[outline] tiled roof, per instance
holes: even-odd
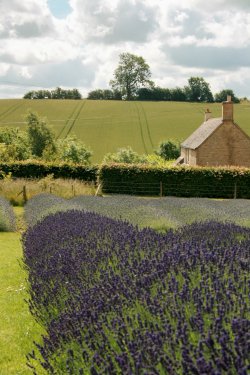
[[[222,118],[213,118],[208,120],[201,124],[201,126],[194,131],[184,142],[182,142],[181,146],[186,148],[195,149],[199,147],[219,126],[223,123]]]

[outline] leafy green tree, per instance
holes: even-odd
[[[129,145],[128,147],[120,148],[118,149],[116,153],[109,153],[104,157],[103,162],[106,163],[112,162],[119,163],[124,163],[133,164],[140,163],[144,162],[145,158],[144,156],[140,156],[139,154],[132,150],[132,149]]]
[[[161,157],[165,160],[170,160],[177,159],[180,155],[180,146],[179,142],[172,140],[167,140],[160,143],[158,148],[155,153]]]
[[[28,139],[31,151],[34,157],[42,157],[44,151],[46,147],[50,147],[56,153],[55,137],[53,132],[48,125],[45,119],[40,118],[35,112],[29,111],[26,117],[27,125],[27,131]]]
[[[187,100],[187,101],[194,102],[214,102],[213,95],[210,89],[210,85],[201,77],[190,77],[188,81],[189,85],[184,88]]]
[[[83,164],[87,165],[90,164],[90,158],[93,154],[91,150],[90,150],[80,141],[74,136],[69,136],[64,139],[59,139],[57,142],[57,154],[56,158],[60,160],[61,161],[70,162],[79,164]]]
[[[96,100],[100,100],[104,99],[104,98],[103,90],[101,89],[95,89],[97,90],[90,91],[88,94],[88,95],[87,99]]]
[[[233,91],[234,90],[229,89],[225,89],[221,91],[220,92],[215,94],[215,102],[222,102],[227,100],[227,96],[231,96],[232,101],[235,103],[239,103],[240,101],[238,97],[236,97]]]
[[[24,160],[30,158],[31,152],[29,145],[28,138],[26,132],[22,131],[18,128],[12,128],[9,127],[5,128],[0,128],[0,160],[5,161],[20,160]]]
[[[127,100],[131,100],[136,97],[136,95],[138,88],[146,86],[151,87],[153,86],[153,82],[150,80],[151,74],[149,66],[146,62],[143,57],[139,56],[129,53],[120,53],[120,59],[119,64],[117,68],[114,73],[114,79],[110,81],[110,84],[113,89],[117,89],[124,95]]]
[[[177,88],[170,89],[171,100],[174,101],[178,101],[183,102],[187,101],[187,97],[186,94],[185,89],[179,87],[175,87]]]

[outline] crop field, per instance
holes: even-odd
[[[120,147],[130,146],[139,153],[151,153],[161,141],[168,139],[184,140],[188,136],[203,122],[205,109],[209,107],[214,117],[221,117],[221,104],[166,102],[128,102],[124,101],[58,100],[41,100],[4,99],[0,101],[0,127],[11,126],[25,128],[24,116],[28,109],[35,110],[40,116],[45,116],[53,127],[58,137],[64,137],[74,134],[93,150],[92,162],[100,162],[105,154],[109,152],[114,152]],[[250,136],[250,103],[243,103],[234,106],[235,114],[235,120]]]

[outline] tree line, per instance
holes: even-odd
[[[150,68],[143,57],[128,53],[121,53],[119,59],[119,63],[113,74],[113,79],[109,81],[110,89],[99,89],[93,90],[88,93],[87,99],[102,100],[132,100],[165,101],[200,102],[221,102],[226,100],[229,94],[232,98],[233,102],[238,103],[240,101],[231,89],[225,89],[214,95],[211,91],[209,83],[202,77],[189,77],[187,86],[182,87],[168,88],[163,88],[155,85],[151,78],[151,73]],[[56,89],[50,90],[45,90],[29,91],[24,95],[23,99],[82,99],[81,93],[76,89],[69,90],[58,87]]]
[[[213,96],[210,88],[210,84],[202,77],[189,77],[187,86],[172,88],[164,88],[156,86],[151,79],[151,73],[149,65],[146,62],[143,57],[134,55],[129,53],[121,53],[119,63],[114,73],[114,77],[110,82],[111,89],[102,90],[102,89],[93,90],[88,93],[88,99],[119,100],[138,100],[161,101],[174,101],[197,102],[221,102],[226,100],[228,95],[230,95],[235,103],[241,102],[240,101],[231,89],[225,89],[221,91]]]
[[[27,92],[23,97],[25,99],[73,99],[75,100],[82,99],[82,96],[80,92],[76,88],[72,89],[63,89],[59,87],[56,88],[52,90],[45,90],[43,89],[39,90],[35,90]]]

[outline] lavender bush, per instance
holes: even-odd
[[[108,197],[80,196],[70,200],[79,207],[83,207],[87,210],[97,212],[113,218],[127,220],[136,225],[143,227],[152,225],[156,227],[165,226],[177,227],[197,221],[215,220],[224,222],[228,221],[240,224],[250,224],[250,200],[215,200],[204,198],[188,198],[166,197],[160,199],[150,198],[141,198],[130,196],[119,196]]]
[[[36,223],[41,220],[45,217],[52,213],[62,210],[64,206],[67,206],[67,210],[69,208],[67,204],[67,200],[52,194],[47,193],[43,193],[34,196],[30,199],[28,201],[25,206],[24,215],[24,219],[28,226],[34,225]]]
[[[32,313],[45,327],[47,334],[28,357],[28,363],[34,374],[38,373],[39,364],[51,374],[212,374],[237,374],[246,375],[249,371],[250,333],[249,294],[250,289],[249,270],[250,230],[233,224],[223,224],[215,222],[196,223],[162,235],[150,229],[140,230],[129,223],[105,217],[92,213],[73,210],[47,216],[44,220],[29,228],[23,238],[25,265],[29,273],[30,295],[29,305]]]
[[[197,221],[217,220],[223,222],[229,221],[242,225],[250,226],[250,200],[215,200],[203,198],[185,198],[167,197],[159,199],[145,198],[141,198],[130,196],[114,196],[108,197],[80,196],[70,200],[66,200],[47,194],[42,194],[31,199],[27,204],[25,208],[25,217],[29,225],[33,225],[47,215],[59,211],[71,209],[75,209],[95,212],[115,219],[122,219],[128,221],[133,224],[142,227],[150,226],[156,229],[165,229],[171,227],[177,227]]]
[[[1,197],[0,198],[0,232],[3,231],[15,231],[16,229],[16,225],[14,212],[12,207],[9,202],[5,198]]]

